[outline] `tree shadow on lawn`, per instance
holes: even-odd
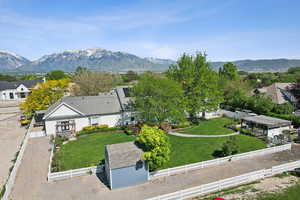
[[[218,149],[214,151],[212,155],[214,158],[219,158],[224,157],[223,152],[222,150],[218,150]]]

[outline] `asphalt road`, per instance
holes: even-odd
[[[15,113],[21,112],[20,111],[19,107],[1,107],[0,110],[0,114]]]

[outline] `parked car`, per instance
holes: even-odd
[[[30,122],[31,121],[27,119],[26,116],[22,115],[21,117],[20,115],[20,121],[19,119],[21,126],[27,126]]]

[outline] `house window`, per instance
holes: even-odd
[[[132,122],[136,119],[133,117],[130,118],[131,122]]]
[[[21,98],[25,98],[26,96],[24,92],[21,92],[20,95]]]
[[[69,131],[70,129],[70,122],[68,121],[62,121],[60,122],[61,124],[61,131]]]

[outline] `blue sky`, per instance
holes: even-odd
[[[183,52],[192,53],[199,51],[206,51],[209,59],[213,61],[245,59],[278,58],[300,58],[300,0],[162,0],[158,1],[154,0],[85,0],[0,0],[0,49],[17,53],[30,59],[36,59],[46,54],[69,49],[104,48],[109,50],[129,52],[144,57],[153,57],[177,59]]]

